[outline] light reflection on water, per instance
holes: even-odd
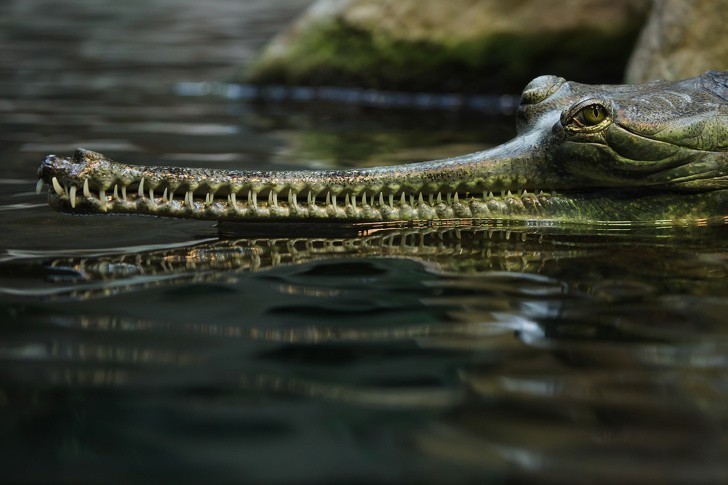
[[[161,60],[177,43],[185,64],[212,52],[232,53],[238,41],[250,52],[303,2],[285,1],[274,16],[267,2],[246,2],[238,16],[223,2],[176,2],[177,19],[164,21],[182,32],[175,41],[140,21],[138,7],[109,2],[74,2],[68,13],[20,23],[57,3],[50,0],[25,0],[0,6],[6,28],[0,35],[37,56],[12,55],[1,62],[0,150],[5,160],[0,175],[0,405],[0,461],[8,480],[85,481],[219,477],[225,480],[503,480],[717,482],[727,480],[725,431],[728,385],[726,228],[694,228],[474,226],[329,233],[320,228],[219,227],[205,222],[126,217],[76,217],[55,213],[33,192],[35,168],[43,155],[85,145],[121,160],[244,168],[338,166],[445,155],[497,143],[508,136],[512,126],[449,112],[369,112],[352,106],[336,110],[300,105],[250,106],[215,97],[181,98],[173,95],[174,82],[222,79],[233,61],[227,57],[195,68]],[[140,31],[136,41],[121,38],[104,59],[99,54],[120,28],[120,18]],[[138,49],[152,38],[168,43],[160,55],[141,56]],[[226,35],[205,37],[206,28],[218,25]],[[169,2],[155,1],[151,13],[161,15]],[[253,29],[235,29],[231,17]],[[191,28],[189,17],[208,27]]]

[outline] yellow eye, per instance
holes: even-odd
[[[562,112],[560,122],[564,129],[569,133],[575,134],[582,133],[595,133],[600,132],[607,128],[612,122],[612,111],[607,106],[610,104],[602,102],[598,99],[591,98],[583,100],[575,104],[569,109]]]
[[[592,104],[579,111],[575,117],[575,121],[582,126],[593,126],[598,124],[607,118],[607,111],[601,104]]]

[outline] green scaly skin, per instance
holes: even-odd
[[[724,224],[728,213],[728,71],[710,71],[698,77],[675,82],[655,82],[642,85],[584,85],[553,76],[539,76],[526,86],[517,115],[518,134],[513,140],[493,149],[444,160],[366,169],[312,171],[240,171],[134,166],[114,162],[100,154],[79,148],[71,159],[48,155],[38,169],[39,187],[49,183],[49,203],[63,211],[82,213],[125,213],[224,221],[330,221],[334,222],[403,221],[425,221],[459,219],[497,219],[571,223],[636,222],[663,224]]]

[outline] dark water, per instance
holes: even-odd
[[[235,168],[347,166],[429,158],[467,152],[501,142],[512,134],[511,120],[439,111],[404,111],[282,103],[251,105],[213,96],[177,96],[174,83],[225,79],[307,1],[121,2],[21,0],[0,3],[0,363],[0,461],[5,481],[257,480],[292,481],[470,481],[725,482],[728,478],[726,424],[728,416],[728,258],[725,229],[541,228],[494,225],[378,231],[366,228],[217,227],[211,223],[128,217],[74,217],[53,212],[33,190],[37,165],[46,153],[66,154],[80,145],[124,161]]]

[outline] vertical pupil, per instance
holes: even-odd
[[[595,105],[593,107],[593,114],[594,118],[598,118],[600,113],[599,107]]]

